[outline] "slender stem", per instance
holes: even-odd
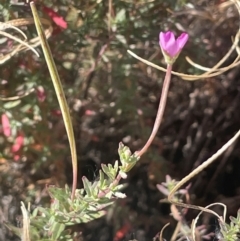
[[[160,100],[157,114],[152,132],[148,140],[145,145],[137,154],[140,157],[145,153],[151,144],[158,131],[160,125],[163,118],[163,116],[166,104],[167,99],[168,91],[170,85],[171,75],[172,65],[169,65],[168,63],[167,70],[163,85],[162,92]]]
[[[163,85],[162,92],[159,104],[159,106],[156,118],[152,132],[147,142],[143,148],[136,154],[140,157],[146,152],[148,148],[151,144],[153,140],[156,135],[162,120],[163,114],[165,109],[168,92],[169,87],[170,85],[171,75],[172,65],[168,65],[166,74]],[[115,186],[119,183],[121,179],[121,175],[119,173],[113,182],[110,187],[103,191],[102,191],[98,194],[98,198],[101,198],[111,191],[111,187]]]
[[[161,123],[163,116],[166,104],[168,92],[170,84],[171,78],[172,65],[168,65],[166,74],[163,85],[162,92],[159,104],[159,106],[156,118],[152,132],[147,142],[143,148],[137,153],[140,157],[145,153],[151,144],[153,140],[156,135]],[[118,184],[121,179],[121,175],[119,173],[118,175],[114,181],[111,186],[114,186]],[[108,189],[99,193],[98,196],[100,198],[106,195],[111,189],[112,188],[108,188]]]

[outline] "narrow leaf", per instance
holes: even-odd
[[[85,191],[86,191],[87,195],[87,196],[91,197],[92,195],[91,188],[91,184],[88,179],[84,176],[83,175],[82,179]]]
[[[58,239],[65,228],[65,225],[62,223],[55,222],[55,224],[54,222],[51,229],[52,233],[52,240],[58,240]]]
[[[3,105],[4,109],[9,109],[13,108],[17,106],[21,103],[21,100],[17,100],[15,101],[11,101],[4,104]]]
[[[53,59],[52,54],[45,35],[44,32],[42,25],[37,12],[34,2],[31,2],[30,4],[34,19],[35,24],[38,34],[40,38],[41,44],[43,51],[53,83],[58,100],[62,114],[69,141],[71,152],[72,157],[73,173],[72,197],[73,200],[74,198],[77,182],[77,158],[75,141],[73,129],[69,110],[60,79],[57,70],[56,66]]]

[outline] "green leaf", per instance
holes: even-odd
[[[104,211],[99,211],[97,212],[85,214],[82,218],[82,222],[85,223],[86,223],[101,217],[104,215],[105,215],[106,212]]]
[[[65,227],[66,226],[62,223],[54,222],[51,228],[52,235],[52,239],[54,240],[58,240],[58,239],[63,231],[64,231]]]
[[[82,179],[85,191],[86,191],[87,195],[87,196],[91,197],[92,195],[91,188],[91,184],[89,180],[84,176],[83,175]]]
[[[104,164],[101,165],[102,169],[107,176],[113,180],[114,178],[112,175],[110,169],[109,171],[109,166],[108,166]]]
[[[122,9],[116,14],[115,21],[117,23],[123,22],[126,18],[126,10],[125,9]]]
[[[118,161],[115,161],[114,165],[114,169],[117,174],[118,168]]]
[[[120,190],[127,187],[127,186],[126,182],[125,184],[120,184],[114,187],[113,190],[116,191]]]
[[[31,1],[30,4],[35,24],[40,40],[44,55],[50,74],[54,87],[58,100],[67,133],[68,138],[71,152],[72,160],[72,167],[74,171],[73,184],[71,199],[74,199],[77,182],[77,155],[76,146],[72,123],[69,109],[66,98],[64,93],[63,88],[53,57],[48,43],[45,35],[44,30],[39,17],[38,14],[37,10],[33,1]]]
[[[127,40],[126,40],[125,36],[121,35],[117,34],[119,35],[116,35],[116,39],[120,42],[125,45],[127,44]]]
[[[103,171],[107,176],[109,171],[108,168],[105,164],[104,164],[101,164],[101,167]]]
[[[136,164],[140,157],[134,153],[133,155],[130,150],[127,146],[125,146],[121,143],[119,143],[119,148],[118,150],[120,158],[121,164],[122,162],[122,167],[120,167],[118,168],[124,172],[127,172],[131,170],[134,165]]]
[[[119,143],[119,147],[118,152],[119,152],[120,160],[122,164],[127,163],[129,158],[130,158],[131,154],[131,153],[130,149],[126,146],[125,146],[121,143]]]
[[[67,192],[67,194],[65,189],[55,187],[51,186],[53,187],[49,187],[48,190],[49,193],[52,198],[58,200],[55,202],[53,202],[51,206],[52,210],[61,209],[63,209],[70,210],[71,204],[70,196],[71,194]]]
[[[99,191],[99,184],[100,182],[99,181],[95,181],[92,185],[91,190],[92,194],[96,199]]]
[[[107,164],[109,165],[107,166],[104,164],[101,165],[101,166],[105,174],[112,180],[114,180],[116,176],[117,172],[116,170],[115,172],[115,170],[111,164]]]
[[[104,180],[105,182],[104,178],[104,174],[102,170],[99,171],[100,181],[99,179],[100,183],[100,188],[101,190],[104,186],[105,183]]]
[[[49,193],[51,197],[56,199],[60,201],[65,201],[69,196],[66,194],[65,189],[59,188],[52,186],[53,187],[49,187],[48,190]]]
[[[6,103],[3,104],[3,106],[5,109],[9,109],[13,108],[17,106],[21,103],[21,100],[17,100],[15,101],[10,101]]]
[[[31,109],[32,107],[32,105],[31,104],[27,104],[23,106],[20,110],[21,112],[25,113]]]
[[[108,167],[110,175],[111,178],[114,179],[116,178],[117,171],[115,169],[111,164],[108,164]]]
[[[21,238],[23,230],[22,228],[18,228],[10,224],[4,222],[4,225],[16,235]]]
[[[121,167],[118,168],[123,172],[123,173],[128,172],[135,166],[136,162],[134,162],[132,163],[126,164]]]

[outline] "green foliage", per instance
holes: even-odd
[[[67,20],[69,24],[67,29],[51,37],[49,43],[55,59],[59,73],[64,83],[64,87],[76,132],[81,124],[86,124],[81,142],[86,141],[89,148],[94,140],[89,144],[88,140],[99,139],[104,143],[103,160],[113,160],[109,156],[112,152],[104,151],[113,149],[109,137],[119,140],[126,136],[131,136],[129,146],[133,149],[138,149],[150,129],[149,121],[155,114],[155,100],[159,95],[159,84],[162,80],[163,74],[139,63],[126,53],[127,48],[133,49],[137,54],[156,63],[161,62],[161,56],[155,53],[159,50],[158,39],[159,31],[168,28],[178,30],[179,23],[174,20],[166,9],[177,10],[187,1],[161,1],[114,1],[114,11],[109,12],[107,1],[70,1],[74,6],[69,6],[70,0],[54,1],[44,0],[39,3],[53,8]],[[29,187],[34,181],[33,190],[25,199],[34,202],[38,191],[43,189],[41,185],[35,184],[52,176],[51,183],[59,182],[59,186],[64,186],[66,180],[59,176],[54,177],[65,172],[64,167],[59,171],[57,160],[64,164],[69,153],[66,145],[65,130],[61,123],[61,115],[46,67],[44,58],[37,59],[29,51],[15,56],[1,66],[2,74],[1,78],[8,83],[1,90],[1,97],[6,97],[8,101],[1,101],[0,114],[6,113],[10,120],[12,135],[9,137],[1,136],[0,145],[1,150],[0,157],[2,161],[12,165],[18,165],[17,160],[22,165],[26,165],[27,172],[23,174],[24,188]],[[76,195],[73,200],[68,185],[64,189],[53,186],[46,188],[52,200],[49,206],[45,201],[41,200],[43,207],[39,207],[29,212],[30,230],[31,239],[40,241],[67,240],[73,240],[77,234],[71,234],[69,230],[73,224],[85,223],[100,217],[106,213],[106,208],[113,204],[117,198],[124,198],[125,194],[121,192],[124,186],[119,184],[120,178],[126,178],[128,173],[136,164],[139,159],[137,152],[132,154],[129,148],[120,143],[118,151],[120,159],[113,164],[102,164],[99,173],[99,180],[89,181],[86,177],[82,177],[83,189],[76,189]],[[29,12],[23,8],[10,6],[10,1],[3,1],[0,5],[1,21],[7,21],[12,16],[29,17]],[[236,235],[239,230],[239,214],[236,219],[232,218],[230,225],[220,223],[223,240],[236,240]],[[192,54],[201,57],[202,61],[206,61],[206,51],[201,45],[201,37],[197,37],[191,41],[199,47]],[[17,153],[12,153],[12,146],[19,133],[24,133],[24,145]],[[178,182],[172,179],[165,182],[160,189],[167,195]],[[2,172],[0,177],[8,183],[13,183],[15,172]],[[25,227],[19,228],[7,224],[5,225],[21,238]],[[43,102],[36,91],[39,86],[45,90],[46,98]],[[90,117],[81,113],[89,109],[97,112],[96,117]],[[30,27],[25,31],[28,37],[35,36],[35,29]],[[79,147],[80,166],[83,156],[82,151],[84,147]],[[185,61],[179,61],[179,67],[186,70]],[[181,82],[181,91],[185,91],[188,84]],[[151,159],[160,160],[158,150]],[[177,201],[185,190],[179,190]],[[182,98],[188,98],[188,94],[181,94]],[[102,54],[101,47],[107,46]],[[134,144],[134,137],[139,141]],[[95,137],[91,133],[90,129],[94,131]],[[29,92],[24,98],[20,97]],[[4,47],[3,52],[8,50]]]
[[[230,217],[230,224],[228,224],[219,220],[220,229],[220,233],[221,239],[228,241],[236,241],[238,239],[238,235],[240,231],[240,210],[239,210],[236,218],[232,217]]]
[[[123,175],[125,175],[125,173],[130,171],[135,164],[136,164],[140,157],[137,154],[137,153],[132,154],[130,150],[127,146],[125,146],[121,143],[120,142],[118,151],[120,158],[120,162],[121,160],[122,166],[120,168],[122,176]]]
[[[49,240],[53,241],[56,240],[73,240],[67,228],[75,224],[90,222],[95,219],[99,218],[105,214],[104,209],[110,205],[112,205],[116,198],[126,198],[125,194],[120,191],[123,187],[123,185],[119,184],[120,178],[119,173],[124,171],[125,175],[136,163],[138,159],[135,154],[132,155],[129,148],[120,143],[119,147],[120,159],[123,165],[118,167],[118,161],[115,162],[114,167],[110,164],[106,165],[102,165],[103,171],[100,170],[99,174],[100,178],[98,181],[90,182],[86,177],[82,177],[84,188],[76,190],[74,200],[71,199],[71,192],[67,185],[64,189],[53,186],[48,187],[47,190],[51,198],[51,204],[49,208],[38,207],[32,211],[32,215],[29,215],[30,229],[30,235],[31,237],[40,241]],[[13,227],[12,225],[7,224],[6,226],[8,227],[16,234],[20,237],[23,235],[25,227],[21,229]]]

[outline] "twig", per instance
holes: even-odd
[[[221,155],[237,140],[240,135],[240,129],[234,136],[213,155],[203,163],[195,169],[188,175],[181,180],[171,191],[168,196],[168,201],[173,204],[187,208],[190,208],[207,212],[211,213],[215,215],[219,218],[221,217],[211,210],[198,206],[181,203],[179,202],[175,202],[173,199],[175,192],[183,185],[207,167],[212,163]]]

